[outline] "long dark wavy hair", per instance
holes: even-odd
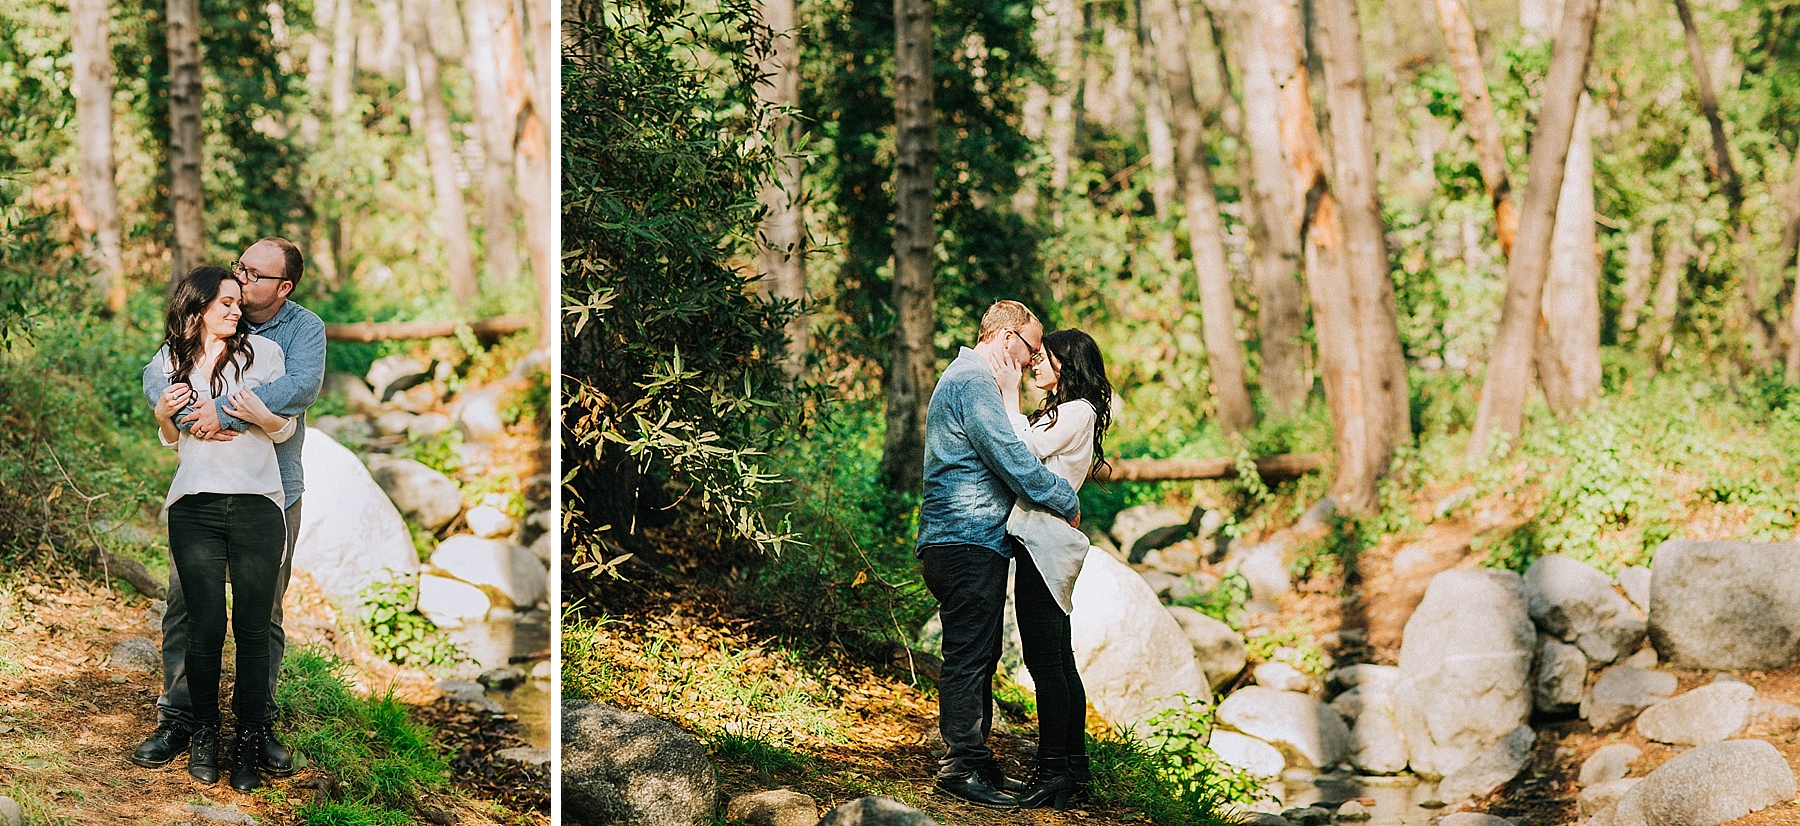
[[[219,294],[223,281],[235,279],[229,270],[213,266],[199,266],[189,271],[176,285],[170,298],[166,315],[164,344],[170,354],[171,378],[177,382],[184,382],[202,358],[205,338],[203,315]],[[234,369],[238,379],[254,362],[254,353],[249,341],[249,328],[241,317],[236,331],[225,340],[224,350],[214,364],[209,383],[213,397],[222,394],[225,370],[228,365]]]
[[[1059,405],[1082,398],[1092,405],[1097,416],[1093,435],[1094,463],[1089,474],[1090,478],[1105,479],[1111,468],[1104,456],[1103,440],[1111,422],[1111,404],[1113,390],[1106,375],[1104,362],[1097,344],[1090,335],[1077,329],[1051,331],[1041,339],[1048,356],[1053,355],[1060,366],[1058,384],[1046,397],[1041,407],[1029,416],[1029,421],[1034,425],[1042,419],[1054,425]]]

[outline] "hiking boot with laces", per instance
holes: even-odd
[[[229,783],[233,789],[242,793],[250,793],[261,786],[261,778],[257,765],[262,756],[263,742],[266,736],[265,731],[259,727],[239,728],[236,736],[235,757]]]
[[[216,783],[219,778],[220,732],[219,725],[215,724],[201,726],[193,732],[189,749],[188,773],[197,781],[209,785]]]
[[[131,762],[142,767],[153,768],[164,766],[188,749],[192,734],[191,729],[186,725],[169,719],[159,722],[155,732],[139,745],[130,758]]]

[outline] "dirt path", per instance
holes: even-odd
[[[12,796],[24,806],[28,824],[168,824],[208,822],[183,806],[216,806],[236,809],[269,826],[298,824],[297,810],[313,797],[321,779],[316,770],[304,770],[289,778],[273,780],[253,795],[239,794],[223,781],[208,788],[188,777],[184,757],[158,769],[144,769],[128,762],[129,754],[156,725],[155,698],[161,693],[161,673],[121,670],[106,661],[115,644],[135,637],[160,642],[160,623],[150,601],[125,588],[105,589],[92,582],[70,579],[13,580],[0,585],[0,795]],[[427,676],[347,652],[354,647],[337,638],[335,617],[309,584],[298,577],[289,595],[288,644],[321,643],[352,662],[363,688],[395,685],[399,697],[413,703],[429,702],[435,693]],[[450,814],[458,824],[547,824],[543,816],[504,813],[490,803],[454,794],[428,799],[421,808]],[[229,642],[224,662],[229,680],[232,660]]]

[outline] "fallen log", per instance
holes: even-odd
[[[167,589],[163,582],[154,577],[142,564],[134,560],[120,557],[100,547],[96,546],[89,549],[88,560],[90,566],[101,569],[105,574],[123,579],[142,594],[153,599],[167,599]]]
[[[455,335],[458,327],[466,322],[442,321],[438,322],[365,322],[342,324],[326,324],[327,341],[360,342],[447,337]],[[532,326],[537,320],[531,316],[503,316],[466,323],[477,337],[490,339],[518,332]]]
[[[1111,459],[1112,470],[1105,481],[1167,481],[1234,478],[1237,473],[1235,460],[1230,458],[1188,459],[1140,459]],[[1259,474],[1266,481],[1282,481],[1292,479],[1322,469],[1329,455],[1321,452],[1308,454],[1282,454],[1254,459]]]

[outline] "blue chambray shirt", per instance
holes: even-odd
[[[275,446],[283,483],[285,501],[290,505],[297,501],[303,492],[302,452],[306,428],[305,411],[316,399],[323,383],[326,343],[325,325],[318,316],[291,300],[286,300],[273,318],[260,325],[250,324],[250,332],[269,338],[282,348],[286,372],[282,378],[253,390],[268,408],[279,416],[300,416],[295,436]],[[152,406],[171,382],[161,370],[153,370],[154,360],[142,372],[143,389]],[[253,426],[224,412],[227,399],[216,399],[219,420],[223,428],[243,431]],[[190,428],[177,418],[178,427],[184,431]]]
[[[1011,554],[1004,541],[1007,519],[1018,498],[1069,521],[1080,513],[1079,499],[1070,485],[1045,467],[1014,432],[988,361],[965,346],[937,383],[929,403],[926,427],[926,454],[916,553],[933,545],[966,544],[987,548],[1010,558]]]

